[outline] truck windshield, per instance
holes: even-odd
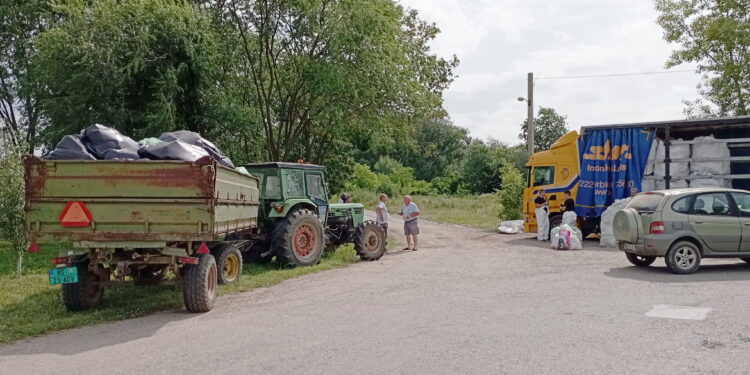
[[[555,166],[540,166],[534,167],[533,178],[533,182],[534,186],[550,185],[554,183],[554,176]]]
[[[632,208],[639,212],[654,212],[664,197],[663,194],[653,193],[645,193],[636,195],[626,206],[628,208]]]

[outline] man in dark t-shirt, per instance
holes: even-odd
[[[565,191],[564,194],[565,196],[565,200],[563,204],[562,211],[564,212],[575,211],[575,203],[571,196],[571,192],[569,191]]]
[[[577,219],[577,215],[575,213],[575,201],[572,199],[570,190],[564,192],[565,197],[565,201],[561,207],[563,214],[562,223],[567,224],[571,226],[575,226],[575,223]]]

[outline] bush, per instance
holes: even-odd
[[[497,215],[503,220],[518,220],[523,218],[522,206],[523,194],[525,187],[524,179],[522,174],[516,167],[506,161],[501,169],[502,183],[502,188],[498,193],[499,210]]]
[[[388,175],[399,169],[404,166],[398,161],[387,156],[381,156],[378,161],[374,164],[373,168],[375,172],[382,174]]]
[[[414,182],[409,190],[409,194],[430,195],[434,195],[436,192],[433,186],[430,182],[418,180]]]
[[[353,188],[356,188],[373,191],[378,188],[378,175],[371,171],[367,165],[355,164],[353,168],[353,176],[350,183],[346,185],[347,190],[353,190]]]
[[[437,194],[452,195],[458,193],[461,180],[458,173],[455,169],[451,169],[443,176],[435,177],[431,182],[433,186],[434,190]]]
[[[9,251],[16,251],[17,255],[17,273],[20,275],[23,269],[23,257],[26,246],[24,234],[24,224],[25,220],[24,211],[24,175],[20,152],[21,148],[7,147],[0,156],[0,200],[0,239],[8,241],[10,247]]]

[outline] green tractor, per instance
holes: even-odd
[[[324,167],[316,165],[297,163],[270,162],[244,165],[248,172],[259,178],[260,190],[260,202],[258,212],[258,227],[253,233],[239,232],[226,239],[239,242],[245,261],[261,263],[270,261],[274,255],[281,266],[313,265],[318,263],[324,252],[333,251],[342,244],[353,243],[357,253],[362,260],[377,260],[385,253],[386,235],[382,228],[374,222],[364,220],[364,205],[355,203],[330,204],[327,199],[328,195],[324,177]]]

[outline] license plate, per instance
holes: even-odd
[[[635,250],[635,244],[627,243],[623,243],[622,246],[624,250]]]
[[[49,281],[50,285],[74,283],[78,282],[77,267],[68,267],[64,268],[60,268],[52,269],[48,271],[49,277]]]

